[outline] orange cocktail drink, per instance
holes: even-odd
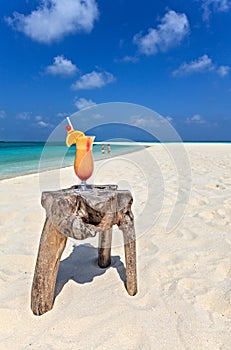
[[[92,148],[95,136],[87,136],[82,132],[78,130],[74,130],[72,126],[68,125],[66,129],[68,133],[66,140],[67,145],[69,148],[72,144],[76,144],[76,151],[74,165],[74,171],[77,176],[81,181],[81,189],[84,190],[86,189],[86,180],[92,175],[94,167],[92,152]]]
[[[77,176],[80,180],[85,181],[92,175],[94,167],[92,152],[92,147],[95,136],[83,136],[76,139],[76,154],[74,164],[74,169]]]

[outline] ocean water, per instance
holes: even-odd
[[[73,146],[68,149],[64,143],[55,143],[49,144],[42,142],[0,142],[0,179],[8,178],[31,173],[36,173],[41,171],[73,165],[75,154],[75,147]],[[95,161],[104,158],[111,157],[116,155],[128,153],[140,148],[139,146],[135,146],[111,145],[111,153],[107,155],[107,148],[105,144],[105,154],[102,156],[101,149],[101,145],[93,145],[93,156]]]

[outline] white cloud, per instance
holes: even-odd
[[[127,56],[122,57],[124,58],[118,59],[113,60],[117,63],[135,63],[139,61],[137,60],[139,60],[137,56],[133,56],[125,55]]]
[[[32,11],[29,15],[26,15],[15,12],[11,18],[6,18],[7,23],[18,31],[22,32],[34,40],[46,44],[62,38],[66,35],[82,31],[89,32],[93,29],[94,22],[98,17],[99,14],[96,1],[94,0],[40,0],[39,5],[36,10]]]
[[[173,73],[174,76],[191,74],[196,72],[197,73],[201,73],[209,71],[214,70],[214,66],[211,59],[207,55],[203,55],[196,60],[194,60],[189,63],[184,63],[176,70]]]
[[[42,117],[38,116],[34,118],[37,120],[37,124],[36,122],[35,126],[38,126],[42,128],[53,128],[54,126],[54,125],[50,123],[43,120]]]
[[[4,110],[0,110],[0,119],[3,119],[7,117],[5,116],[7,116],[5,111]]]
[[[189,75],[195,73],[204,73],[214,71],[219,75],[222,77],[228,74],[230,68],[227,66],[216,66],[208,55],[203,55],[197,59],[190,62],[181,64],[179,68],[172,72],[173,76],[180,76]]]
[[[16,117],[18,119],[25,120],[29,120],[31,116],[31,113],[29,112],[21,112],[17,114]]]
[[[149,130],[154,130],[159,126],[168,126],[168,124],[173,122],[173,118],[170,116],[165,117],[161,116],[155,118],[151,117],[146,117],[139,115],[133,115],[135,116],[131,116],[130,121],[131,124],[137,127],[141,128],[145,128]]]
[[[205,124],[206,122],[204,118],[200,115],[198,114],[196,114],[190,118],[187,118],[185,122],[188,124]]]
[[[67,117],[68,113],[63,112],[59,112],[58,114],[57,112],[57,117],[62,118]]]
[[[174,122],[173,121],[173,117],[169,116],[168,115],[165,119],[170,123]]]
[[[231,8],[231,1],[229,0],[202,0],[203,18],[206,21],[208,21],[210,17],[212,11],[217,12],[226,12],[230,10]]]
[[[76,98],[74,102],[74,103],[78,110],[79,108],[79,110],[84,109],[95,105],[97,104],[90,99],[88,100],[84,98]]]
[[[42,117],[40,116],[35,116],[35,120],[37,121],[41,121],[42,119]]]
[[[217,71],[218,75],[220,75],[222,77],[226,76],[229,72],[230,71],[230,67],[228,66],[221,66],[219,67],[218,67]]]
[[[99,72],[93,71],[93,72],[82,75],[72,86],[72,90],[89,89],[100,88],[106,85],[115,81],[115,79],[113,75],[111,73],[107,72]]]
[[[74,75],[78,70],[78,69],[70,60],[66,59],[63,55],[59,55],[59,56],[54,57],[54,63],[46,68],[46,73],[48,74],[55,75],[63,77],[70,77]]]
[[[129,122],[133,125],[140,128],[144,128],[151,129],[157,125],[157,120],[155,118],[145,117],[144,117],[140,115],[135,115],[130,117],[130,121]],[[158,121],[159,123],[159,120]]]
[[[94,114],[93,113],[92,118],[97,120],[105,118],[104,117],[102,114],[98,113],[96,114]]]
[[[44,128],[45,127],[52,126],[50,124],[45,122],[41,120],[41,121],[38,122],[37,125]]]
[[[169,10],[161,20],[161,22],[156,29],[150,28],[147,34],[143,35],[142,33],[139,33],[134,36],[133,41],[138,47],[140,52],[146,55],[153,55],[160,51],[166,51],[172,47],[179,45],[189,32],[189,23],[186,15],[182,13],[177,13],[173,10]]]
[[[37,115],[30,119],[33,119],[33,123],[31,125],[34,127],[47,128],[45,127],[53,128],[54,126],[54,125],[46,121],[44,121],[43,117],[39,115]]]

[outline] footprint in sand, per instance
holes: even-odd
[[[182,238],[186,240],[194,240],[197,236],[197,235],[188,229],[183,229],[181,230],[182,236]]]
[[[229,209],[224,207],[224,208],[219,209],[215,211],[216,220],[216,224],[219,225],[228,225],[230,222],[230,211]]]
[[[207,204],[208,204],[208,202],[204,200],[196,198],[192,198],[190,201],[190,205],[191,203],[192,205],[197,207],[199,206],[203,206]]]
[[[212,183],[207,185],[206,187],[213,189],[220,190],[222,190],[227,189],[225,188],[227,187],[222,184],[218,182],[214,183]]]
[[[16,310],[12,310],[9,308],[5,307],[0,309],[1,315],[1,320],[0,335],[2,338],[13,337],[14,337],[16,329],[18,328],[19,317],[18,316],[18,311]],[[9,326],[10,324],[10,328]]]
[[[224,281],[217,286],[219,287],[214,288],[206,293],[202,295],[196,296],[196,301],[199,306],[206,310],[218,313],[221,316],[226,317],[231,319],[231,288],[230,281],[226,283]]]
[[[207,210],[200,212],[198,215],[198,216],[206,221],[210,221],[214,219],[216,216],[216,211],[212,210],[214,211],[208,210]]]
[[[231,181],[230,174],[227,174],[229,175],[220,178],[220,182],[224,185],[231,186]]]
[[[195,279],[186,277],[180,279],[177,285],[177,288],[179,292],[181,295],[189,300],[194,302],[195,300],[195,296],[202,295],[206,293],[207,293],[207,289],[206,282],[205,280],[197,279]]]
[[[212,274],[212,278],[216,281],[218,281],[222,283],[226,278],[230,278],[231,276],[231,269],[230,262],[227,258],[227,261],[225,261],[219,262]]]

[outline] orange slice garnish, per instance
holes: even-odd
[[[66,138],[66,144],[69,148],[72,144],[76,143],[76,140],[81,137],[85,136],[83,132],[77,130],[73,130],[73,129],[69,131],[68,130],[68,134]]]

